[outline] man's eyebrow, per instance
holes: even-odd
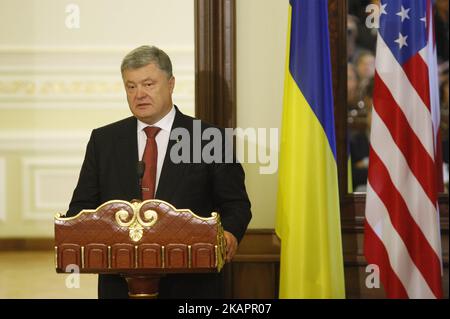
[[[144,79],[139,82],[143,82],[151,80],[150,81],[153,79],[150,77],[148,77]]]
[[[139,83],[142,83],[148,81],[152,81],[154,80],[150,77],[147,77],[147,78],[140,80]],[[129,84],[136,84],[136,82],[129,80],[128,80],[124,83]]]

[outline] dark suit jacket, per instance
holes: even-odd
[[[224,229],[234,234],[239,241],[242,237],[251,218],[250,204],[244,184],[244,171],[239,163],[173,163],[170,159],[170,149],[177,141],[169,140],[164,162],[155,198],[167,201],[177,208],[188,208],[200,216],[209,217],[212,211],[219,211]],[[91,135],[77,185],[66,216],[72,216],[84,209],[94,209],[103,203],[114,199],[129,200],[141,198],[136,167],[138,162],[137,139],[137,121],[134,116],[94,130]],[[222,296],[222,275],[200,275],[172,275],[164,277],[160,284],[160,298],[209,298]],[[99,275],[99,298],[127,298],[127,285],[122,277],[110,275]],[[180,127],[188,130],[192,139],[194,118],[184,115],[177,109],[172,129]],[[202,122],[202,131],[211,126]]]

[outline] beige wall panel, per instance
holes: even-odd
[[[237,1],[237,126],[243,128],[253,127],[258,128],[279,128],[281,124],[281,116],[283,91],[288,5],[288,1],[258,0]],[[278,174],[262,175],[259,170],[261,164],[245,164],[246,182],[248,192],[252,202],[253,218],[250,225],[251,228],[273,228],[275,224],[276,196],[277,192]]]

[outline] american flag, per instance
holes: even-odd
[[[375,83],[374,88],[367,191],[364,251],[368,263],[379,266],[381,280],[388,298],[442,298],[442,284],[441,280],[442,268],[439,214],[437,202],[437,170],[436,139],[439,122],[439,106],[435,47],[433,31],[432,8],[430,0],[382,0],[380,4],[380,22],[377,41]]]

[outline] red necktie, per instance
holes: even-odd
[[[157,146],[156,142],[155,137],[161,129],[158,127],[146,127],[144,130],[147,136],[146,146],[144,152],[143,156],[143,160],[145,164],[145,168],[144,175],[142,179],[142,196],[143,200],[152,199],[154,198],[155,190],[156,179],[157,165]]]

